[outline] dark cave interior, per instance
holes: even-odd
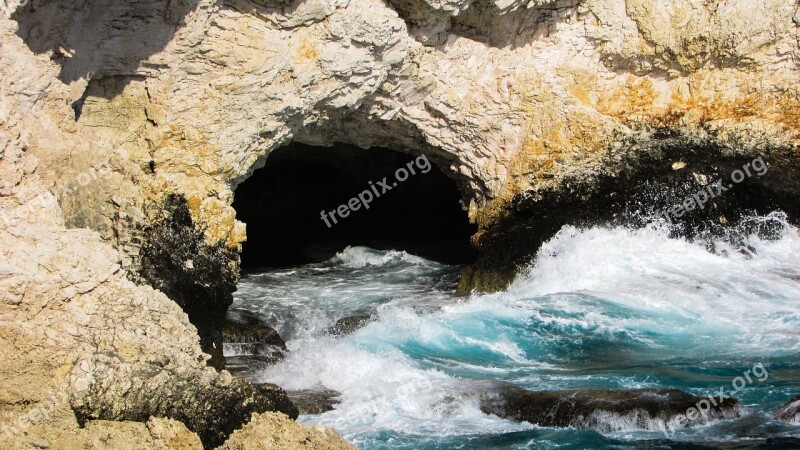
[[[455,183],[425,157],[412,155],[382,148],[365,149],[345,144],[323,147],[293,143],[273,151],[268,157],[265,165],[236,188],[234,204],[238,218],[247,224],[247,240],[243,245],[242,266],[244,270],[299,265],[327,260],[350,244],[381,249],[396,249],[450,264],[469,263],[475,258],[475,251],[469,246],[469,238],[475,231],[461,205],[461,196]]]

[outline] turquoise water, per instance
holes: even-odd
[[[768,240],[749,235],[743,247],[714,242],[715,252],[708,252],[707,245],[668,238],[668,230],[659,224],[636,230],[624,228],[562,229],[505,293],[459,297],[452,295],[459,269],[400,252],[351,247],[325,263],[249,274],[241,281],[232,310],[254,312],[279,330],[290,350],[284,361],[257,374],[258,381],[273,382],[291,390],[325,387],[341,392],[341,402],[333,412],[299,418],[304,423],[330,425],[361,449],[416,449],[753,448],[769,438],[777,448],[797,448],[800,427],[774,422],[769,413],[800,393],[800,235],[777,214],[759,220],[784,227],[780,239]],[[486,380],[504,380],[532,390],[595,388],[678,388],[700,396],[712,395],[722,388],[743,403],[745,412],[742,418],[669,432],[627,429],[605,434],[592,430],[542,428],[482,414],[475,391]],[[338,318],[372,312],[377,320],[347,337],[335,338],[325,332]]]

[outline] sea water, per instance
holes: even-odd
[[[405,253],[352,246],[325,263],[251,273],[242,278],[231,313],[252,312],[277,328],[290,349],[284,360],[255,374],[255,381],[275,383],[288,390],[331,389],[341,393],[336,409],[319,415],[301,415],[300,422],[331,426],[361,449],[427,449],[744,448],[778,438],[778,448],[792,448],[792,438],[800,438],[800,427],[773,421],[771,412],[800,393],[800,234],[779,213],[757,219],[773,231],[768,238],[756,231],[733,244],[724,239],[697,241],[671,237],[666,224],[652,223],[638,230],[623,227],[565,228],[544,245],[528,267],[505,292],[461,297],[454,295],[459,269]],[[742,402],[744,414],[739,418],[670,432],[629,429],[603,434],[595,430],[545,428],[482,414],[476,390],[489,380],[506,381],[530,390],[676,388],[701,396],[715,395],[721,388]],[[374,314],[375,320],[350,335],[335,337],[328,332],[337,319],[358,314]]]

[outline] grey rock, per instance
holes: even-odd
[[[800,424],[800,395],[798,397],[792,400],[774,412],[773,416],[778,420],[792,424]]]

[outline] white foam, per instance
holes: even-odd
[[[334,410],[318,416],[308,416],[301,419],[308,423],[330,425],[347,437],[383,429],[414,434],[419,433],[441,436],[471,434],[477,429],[489,432],[501,432],[531,428],[529,424],[515,424],[481,413],[476,398],[453,398],[453,392],[460,392],[459,381],[439,371],[420,369],[415,362],[400,352],[387,348],[380,352],[367,351],[351,340],[317,339],[301,343],[282,363],[265,371],[262,375],[265,381],[274,382],[287,389],[304,389],[323,386],[341,392],[341,402]]]
[[[548,319],[567,323],[579,320],[590,326],[600,326],[610,330],[648,330],[669,334],[684,333],[717,337],[717,347],[727,347],[732,350],[773,348],[785,352],[800,351],[800,315],[796,302],[800,297],[800,257],[800,239],[797,229],[788,226],[781,240],[773,241],[750,237],[748,244],[756,251],[752,254],[744,254],[722,242],[714,243],[724,254],[708,252],[703,245],[669,238],[665,227],[652,226],[634,231],[623,227],[582,229],[566,227],[544,245],[529,269],[513,283],[508,292],[513,299],[528,299],[533,310],[546,306],[565,312],[582,312],[581,318],[552,316]],[[608,309],[598,301],[576,302],[570,297],[559,298],[558,293],[583,293],[638,313],[635,318],[627,319],[606,314]],[[541,320],[548,320],[537,311]]]
[[[336,410],[317,416],[302,417],[304,422],[331,425],[348,438],[385,429],[409,434],[439,436],[505,432],[532,428],[527,424],[517,424],[481,413],[475,398],[453,394],[470,391],[463,380],[438,370],[426,369],[413,353],[417,349],[447,358],[455,349],[483,351],[511,362],[502,370],[492,366],[474,367],[473,360],[450,359],[448,367],[494,378],[511,376],[518,382],[550,389],[560,384],[592,381],[565,371],[553,377],[554,362],[527,360],[523,344],[514,341],[506,326],[514,332],[524,329],[524,338],[546,347],[549,339],[624,335],[625,341],[638,341],[669,356],[703,357],[706,353],[742,355],[756,359],[770,353],[788,354],[800,350],[800,314],[796,305],[800,295],[800,240],[797,229],[788,227],[781,240],[771,241],[751,237],[748,243],[756,252],[747,256],[719,241],[716,245],[728,254],[710,253],[700,244],[669,238],[666,228],[653,226],[638,230],[622,228],[563,229],[545,245],[529,269],[504,293],[472,296],[465,300],[426,291],[425,286],[395,285],[385,281],[405,273],[380,270],[382,277],[366,274],[362,279],[313,276],[264,291],[264,312],[292,305],[292,315],[302,324],[287,343],[290,350],[285,360],[261,373],[262,381],[274,382],[289,390],[325,387],[342,393]],[[399,252],[350,247],[328,262],[351,268],[386,267],[396,263],[431,264],[425,260]],[[337,319],[367,305],[376,306],[376,290],[392,294],[377,306],[378,319],[348,337],[337,339],[318,333]],[[597,416],[591,419],[609,430],[658,429],[662,424],[654,422],[642,427],[640,417]],[[440,304],[450,302],[434,312],[420,314],[410,307],[411,302]],[[630,388],[647,387],[640,379],[617,377],[612,381]],[[412,280],[426,273],[426,267],[415,266]],[[539,368],[550,372],[548,380],[537,380]],[[685,346],[672,346],[670,339],[681,339]],[[559,336],[561,329],[573,333]]]
[[[329,262],[351,268],[363,268],[369,266],[378,267],[387,265],[400,263],[421,265],[429,262],[423,258],[411,255],[404,251],[388,250],[378,250],[367,247],[359,246],[349,246],[341,252],[337,253]]]

